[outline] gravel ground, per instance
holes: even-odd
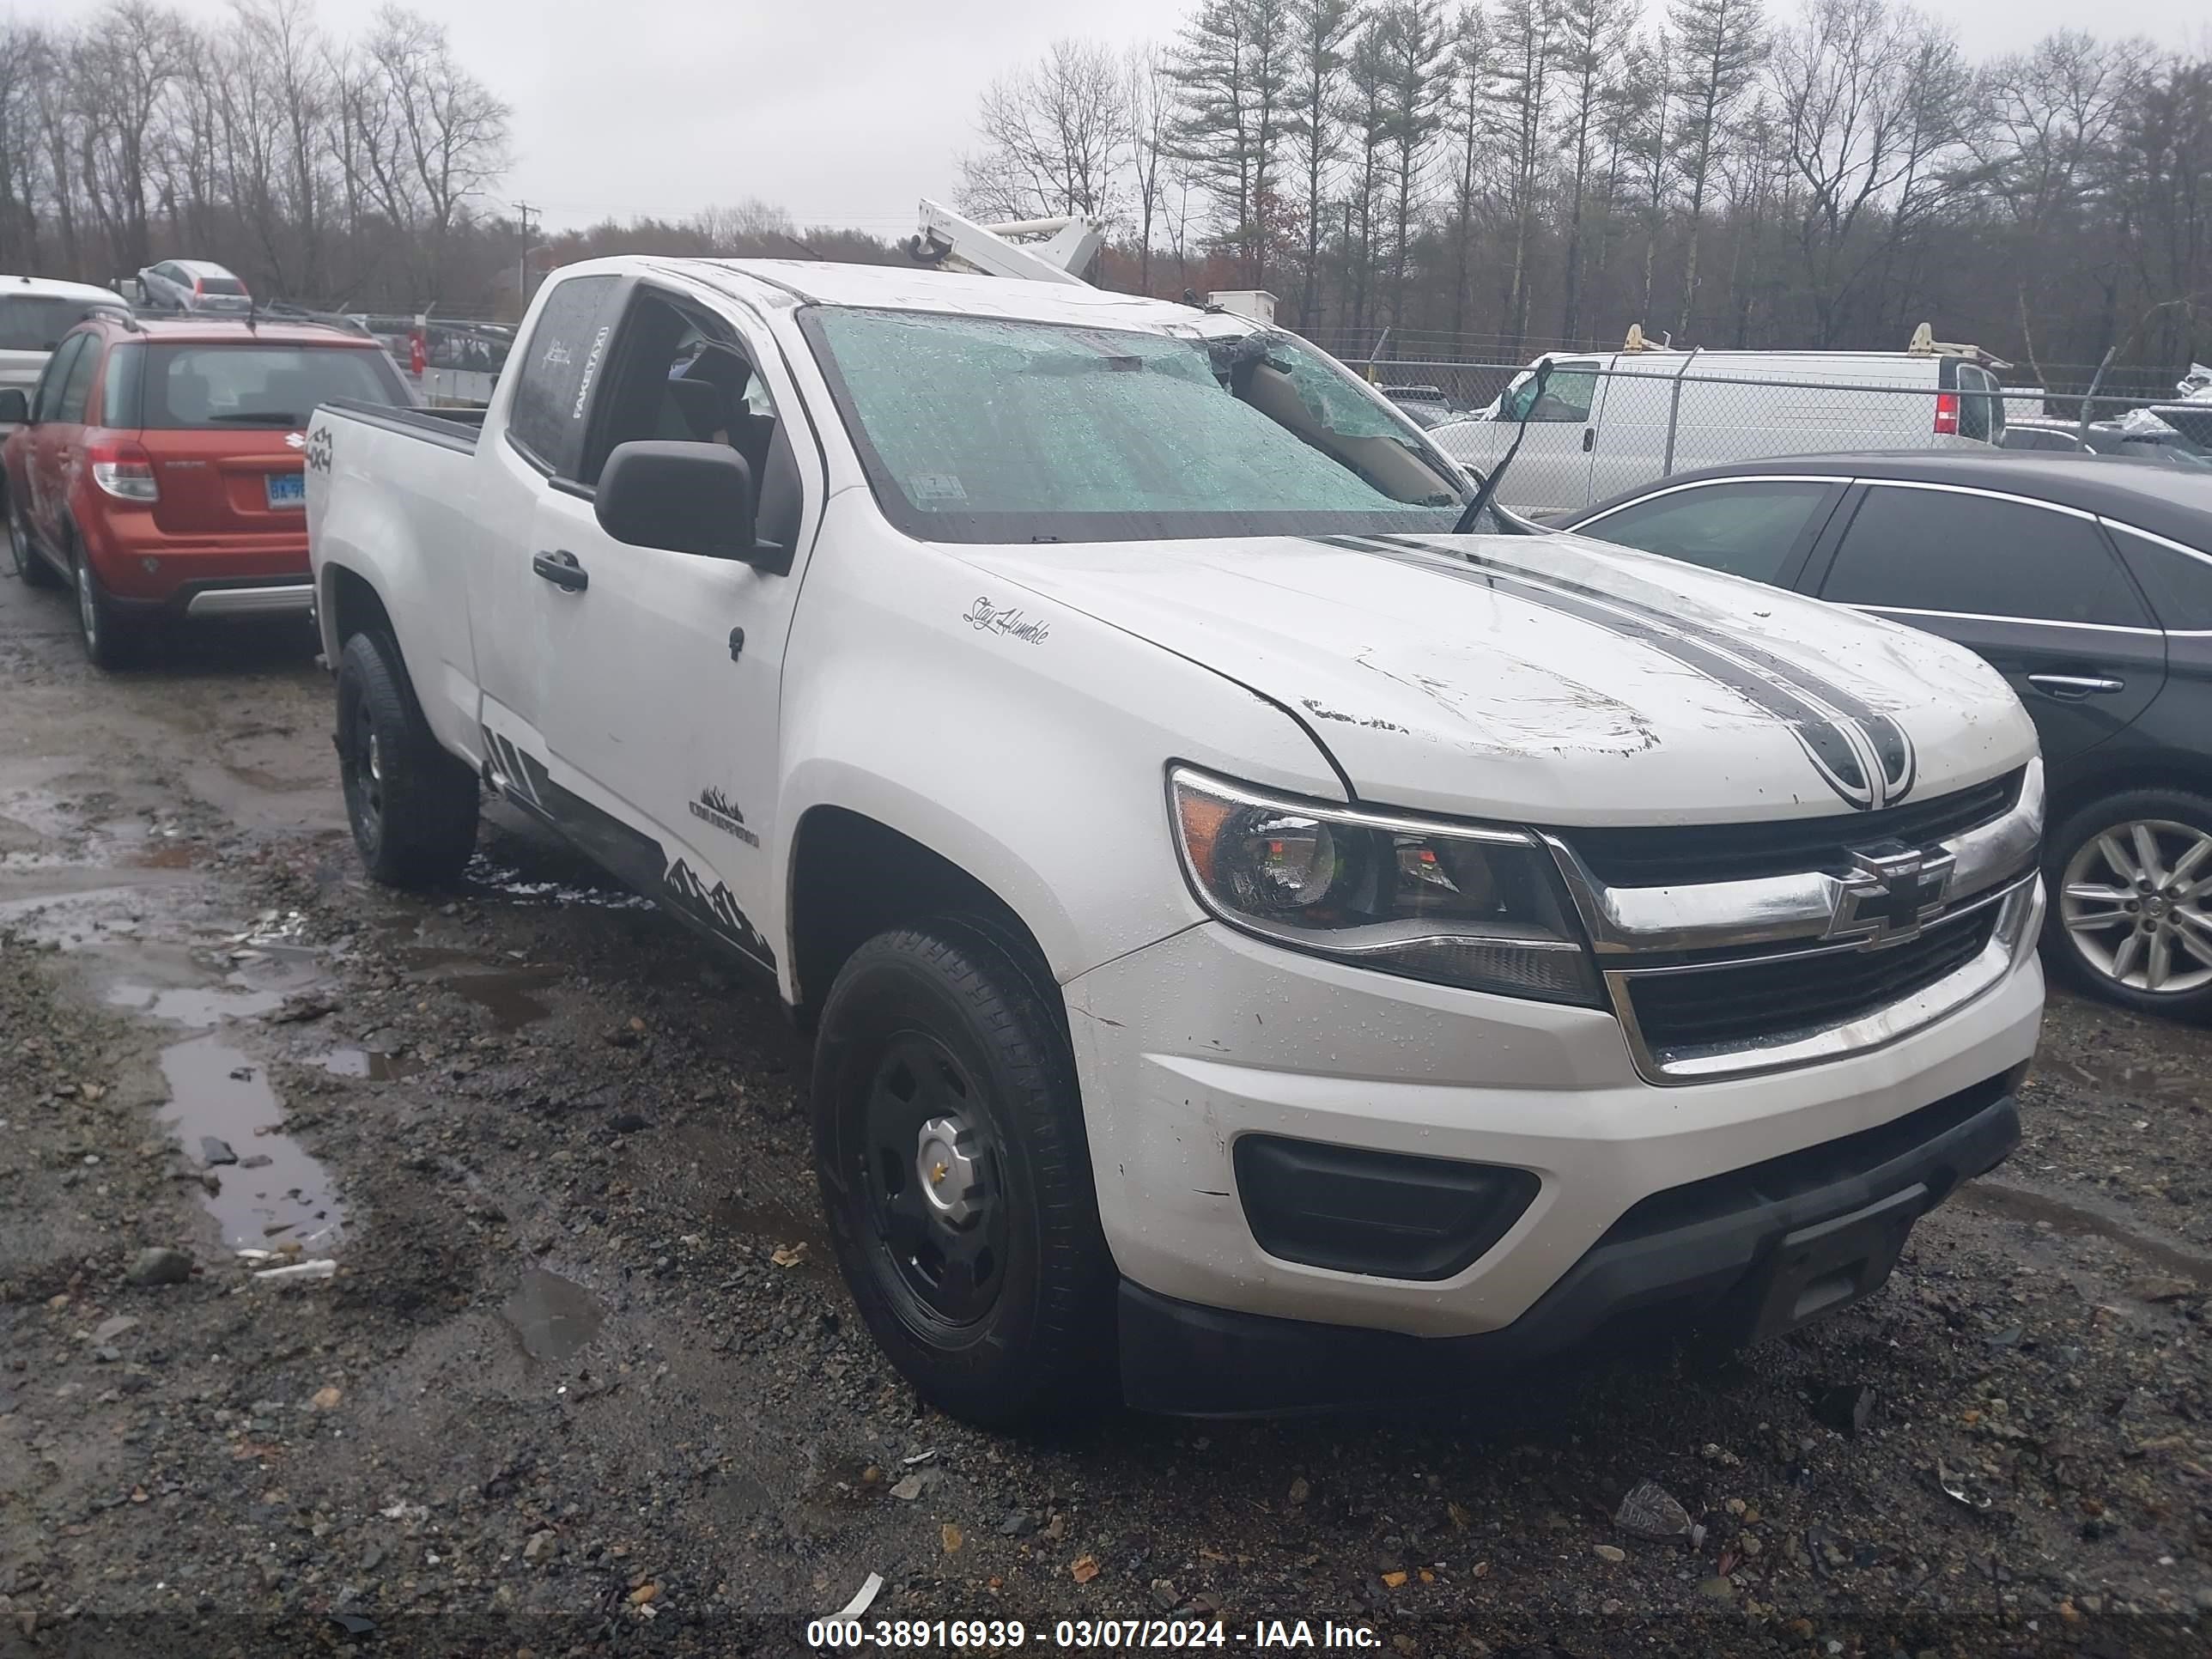
[[[1730,1359],[1644,1353],[1419,1410],[1285,1424],[1206,1425],[1109,1414],[1050,1443],[982,1436],[921,1407],[872,1348],[827,1262],[806,1164],[803,1048],[766,996],[729,981],[685,933],[514,824],[495,820],[465,886],[427,903],[367,888],[343,838],[327,739],[327,687],[295,635],[216,635],[115,679],[82,668],[64,603],[0,581],[0,1654],[803,1652],[805,1626],[880,1574],[874,1620],[1023,1620],[1040,1646],[1060,1620],[1218,1615],[1229,1649],[1333,1620],[1403,1655],[2180,1653],[2199,1651],[2212,1611],[2212,1376],[2200,1325],[2212,1264],[2203,1117],[2212,1037],[2063,999],[2055,1002],[2014,1160],[1923,1223],[1887,1290],[1814,1330]],[[1640,1504],[1696,1533],[1655,1541],[1620,1522],[1622,1499],[1647,1481]]]

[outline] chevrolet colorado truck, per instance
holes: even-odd
[[[1069,1409],[1110,1380],[1138,1407],[1200,1414],[1281,1413],[1446,1391],[1487,1369],[1665,1331],[1743,1341],[1794,1328],[1881,1285],[1917,1218],[2008,1152],[2039,1020],[2041,769],[2031,724],[1996,672],[1944,640],[1669,561],[1486,516],[1468,477],[1378,395],[1295,337],[1229,314],[1069,285],[837,264],[628,258],[571,265],[544,287],[481,421],[356,403],[319,410],[305,450],[312,560],[346,804],[368,871],[403,886],[452,879],[471,858],[484,789],[565,837],[772,984],[813,1041],[812,1144],[838,1263],[872,1335],[927,1400],[975,1421],[1010,1425]]]

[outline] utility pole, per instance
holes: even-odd
[[[522,311],[526,311],[530,295],[527,269],[532,242],[530,228],[530,216],[536,210],[534,205],[517,201],[514,204],[520,221],[521,242],[518,263],[518,320]]]

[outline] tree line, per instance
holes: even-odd
[[[1175,40],[1157,46],[1066,40],[991,85],[977,110],[978,149],[962,160],[962,208],[992,220],[1090,213],[1114,227],[1104,279],[1152,293],[1263,287],[1281,296],[1280,319],[1349,355],[1517,359],[1542,344],[1618,343],[1629,322],[1681,345],[1899,349],[1921,320],[2036,369],[2117,359],[2162,369],[2212,353],[2212,58],[2063,30],[2018,52],[1972,64],[1945,27],[1894,0],[1801,0],[1793,12],[1741,0],[1202,0]]]
[[[309,0],[240,0],[228,21],[205,27],[151,0],[120,0],[79,27],[0,22],[0,268],[105,283],[165,257],[198,256],[234,264],[259,292],[316,304],[413,306],[437,297],[473,265],[481,288],[488,246],[502,243],[495,270],[514,265],[514,235],[486,217],[479,194],[507,163],[509,107],[456,58],[442,25],[394,5],[380,11],[359,39],[336,40],[319,28]]]

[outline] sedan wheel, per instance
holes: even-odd
[[[2057,919],[2068,964],[2092,986],[2118,1000],[2162,1012],[2186,1012],[2212,1001],[2212,813],[2195,810],[2212,804],[2162,792],[2136,792],[2075,816],[2057,839],[2052,852],[2066,860],[2057,876]]]

